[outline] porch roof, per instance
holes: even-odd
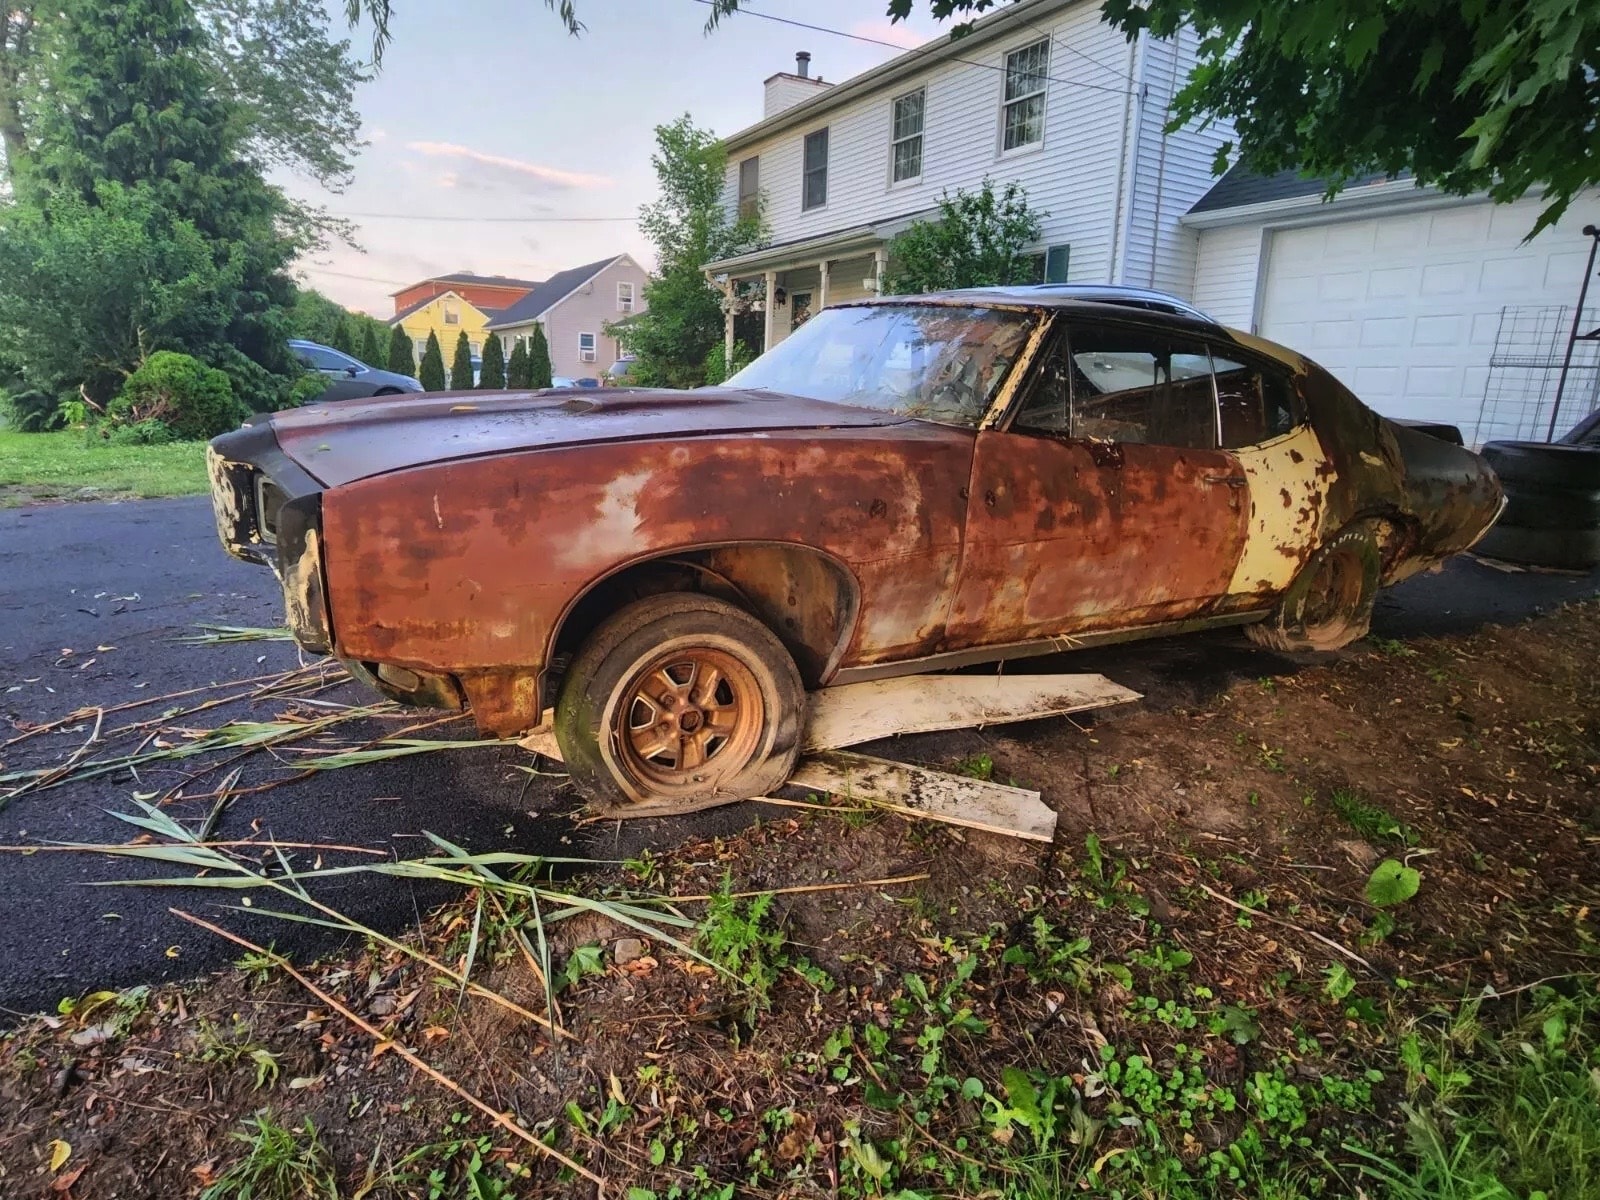
[[[937,216],[938,208],[925,208],[908,213],[823,234],[769,245],[738,255],[704,264],[704,270],[711,275],[746,275],[813,264],[823,259],[841,258],[869,252],[888,241],[915,222]]]

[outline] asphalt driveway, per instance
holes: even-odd
[[[206,499],[190,498],[110,504],[92,503],[0,511],[0,744],[16,735],[16,724],[48,721],[86,705],[108,705],[286,670],[302,661],[292,644],[273,640],[190,646],[177,641],[203,622],[265,627],[282,624],[279,596],[270,573],[227,559],[217,544]],[[338,771],[234,799],[212,834],[221,840],[267,833],[280,840],[360,845],[402,858],[425,853],[424,829],[470,849],[612,858],[739,828],[760,814],[759,806],[739,805],[669,821],[575,823],[576,801],[559,777],[529,775],[530,757],[513,747],[489,746],[415,756]],[[15,1012],[53,1006],[63,995],[198,974],[231,958],[229,950],[166,912],[176,902],[296,953],[329,949],[339,935],[222,909],[237,898],[219,893],[85,885],[174,872],[91,854],[2,852],[0,856],[0,1007]],[[1414,579],[1381,598],[1373,633],[1403,638],[1509,620],[1600,590],[1600,578],[1505,572],[1462,559],[1441,574]],[[1038,659],[1027,669],[1098,670],[1146,694],[1149,706],[1180,705],[1238,679],[1295,670],[1298,663],[1253,649],[1234,631]],[[108,812],[131,810],[130,795],[166,791],[196,768],[190,761],[23,794],[0,810],[0,844],[25,847],[55,841],[122,842],[135,832]],[[361,921],[390,931],[404,927],[444,892],[402,881],[355,877],[318,895]],[[0,771],[57,764],[81,748],[91,729],[85,724],[0,749]],[[284,778],[290,765],[267,751],[243,760],[242,786]],[[904,757],[938,760],[944,743],[931,736],[897,744]],[[198,714],[191,725],[210,729],[246,712],[244,705]],[[203,820],[210,800],[173,803],[172,816]],[[318,698],[359,702],[364,694],[348,683]],[[467,729],[444,726],[436,736],[468,737]],[[155,704],[129,717],[157,715]],[[256,705],[252,720],[273,715]],[[371,737],[393,727],[373,724]]]

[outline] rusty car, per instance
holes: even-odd
[[[799,752],[808,690],[1231,623],[1276,650],[1329,650],[1365,635],[1377,589],[1473,546],[1503,506],[1497,479],[1476,454],[1375,415],[1330,374],[1291,350],[1219,325],[1184,307],[1118,302],[1118,294],[1022,287],[860,300],[827,307],[721,386],[682,391],[639,389],[441,394],[307,407],[261,417],[211,443],[209,464],[218,534],[230,553],[278,571],[294,638],[400,702],[470,711],[483,735],[511,738],[541,726],[548,708],[573,782],[603,811],[624,815],[680,812],[769,792],[787,779]]]

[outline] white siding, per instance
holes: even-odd
[[[1188,293],[1193,303],[1224,325],[1254,333],[1255,301],[1263,236],[1260,224],[1244,226],[1209,229],[1200,232],[1192,286],[1181,290]]]
[[[812,97],[830,86],[815,79],[808,79],[785,73],[770,78],[765,84],[764,107],[764,117],[770,117]]]
[[[1173,100],[1197,62],[1200,37],[1187,25],[1171,40],[1146,42],[1139,78],[1143,97],[1139,103],[1138,138],[1127,242],[1120,282],[1189,296],[1195,274],[1196,234],[1179,223],[1182,216],[1217,181],[1211,170],[1217,148],[1235,136],[1231,123],[1221,120],[1203,128],[1195,121],[1169,135],[1165,130]]]
[[[1108,280],[1124,131],[1133,90],[1127,80],[1131,55],[1123,35],[1100,20],[1099,3],[1087,2],[1037,16],[1030,25],[961,53],[970,63],[947,61],[758,144],[731,152],[725,197],[731,213],[737,200],[737,162],[758,153],[770,242],[785,243],[932,209],[946,190],[977,187],[987,174],[998,184],[1013,180],[1025,187],[1031,207],[1046,211],[1043,244],[1071,244],[1070,278],[1074,281]],[[1005,54],[1047,34],[1053,37],[1043,146],[1001,154],[1000,112]],[[889,161],[892,98],[920,86],[926,87],[922,179],[891,187]],[[801,154],[804,135],[826,125],[830,130],[828,202],[819,208],[801,212]],[[1162,206],[1174,219],[1182,210],[1176,192]],[[1079,53],[1107,65],[1109,71],[1082,59]]]

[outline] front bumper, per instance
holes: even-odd
[[[309,652],[324,654],[333,652],[334,645],[322,555],[321,532],[322,486],[281,451],[268,420],[262,419],[213,440],[206,451],[214,516],[220,541],[228,553],[244,561],[273,568],[284,591],[287,623],[297,642]]]

